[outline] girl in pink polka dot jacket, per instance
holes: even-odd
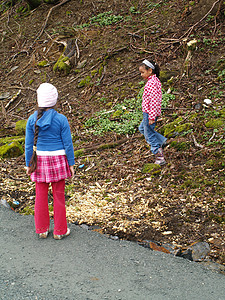
[[[148,81],[145,86],[142,98],[142,103],[143,119],[139,127],[139,131],[144,135],[147,143],[150,144],[152,153],[156,156],[155,163],[161,165],[166,164],[162,149],[165,145],[167,139],[159,133],[155,131],[155,127],[157,119],[161,114],[161,106],[162,96],[161,83],[159,79],[159,66],[155,63],[145,59],[139,67],[139,70],[143,79]]]

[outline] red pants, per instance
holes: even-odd
[[[51,183],[52,187],[53,194],[54,220],[54,230],[53,234],[60,235],[64,235],[67,231],[67,222],[66,218],[65,197],[65,180],[59,180],[61,181]],[[46,232],[49,228],[50,224],[48,204],[48,193],[49,183],[44,183],[46,182],[40,183],[36,182],[36,190],[35,209],[35,213],[34,217],[35,221],[36,233],[41,233]]]

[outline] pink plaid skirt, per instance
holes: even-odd
[[[53,182],[57,182],[61,180],[66,178],[71,177],[71,174],[66,156],[64,155],[58,155],[56,156],[37,156],[37,167],[35,171],[30,176],[32,181],[39,182],[44,182],[48,183]]]

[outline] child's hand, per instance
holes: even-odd
[[[150,120],[149,118],[149,125],[151,125],[155,123],[155,120]]]
[[[69,166],[71,174],[71,177],[75,176],[74,175],[74,166]]]
[[[29,177],[31,175],[30,168],[31,167],[26,167],[26,173]]]

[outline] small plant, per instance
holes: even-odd
[[[171,100],[175,100],[175,95],[168,93],[163,89],[162,90],[162,102],[161,104],[162,108],[166,108]]]
[[[185,136],[193,132],[193,129],[188,129],[190,130],[185,131],[180,134],[180,136]]]
[[[112,14],[112,11],[108,11],[110,12],[106,12],[99,14],[96,16],[89,19],[90,20],[90,24],[100,25],[101,26],[106,26],[114,24],[112,23],[117,23],[119,21],[123,20],[123,17],[119,15],[116,15],[118,16]]]
[[[81,29],[86,27],[90,27],[91,25],[105,27],[103,26],[108,26],[114,24],[123,20],[123,16],[118,15],[114,15],[112,11],[108,11],[108,12],[101,13],[96,16],[89,18],[89,23],[85,23],[81,25],[75,26],[76,28]]]
[[[108,110],[103,110],[97,113],[91,118],[86,121],[85,125],[93,134],[98,135],[102,135],[107,132],[113,131],[119,134],[131,134],[135,132],[142,118],[142,111],[140,110],[140,106],[135,98],[129,100],[125,99],[123,103],[115,105],[112,110],[106,111]]]
[[[211,43],[211,39],[203,38],[203,43],[206,45],[210,45]]]
[[[218,77],[221,81],[225,81],[225,69],[223,70],[218,73]]]
[[[150,2],[148,6],[150,9],[157,8],[159,8],[161,6],[162,2],[161,0],[159,3],[154,3]]]
[[[206,21],[209,22],[214,19],[214,16],[209,14],[207,17]]]
[[[84,125],[89,131],[95,135],[104,135],[104,133],[112,131],[118,134],[132,134],[137,131],[139,125],[142,119],[142,112],[141,107],[143,91],[144,91],[144,85],[140,90],[136,98],[129,99],[125,99],[122,103],[116,105],[109,110],[103,110],[95,113],[93,117],[87,120]],[[166,107],[171,99],[174,99],[175,96],[171,94],[167,94],[163,89],[162,107]]]
[[[129,11],[133,14],[140,14],[140,13],[139,9],[138,11],[136,7],[132,6],[133,7],[130,7]]]

